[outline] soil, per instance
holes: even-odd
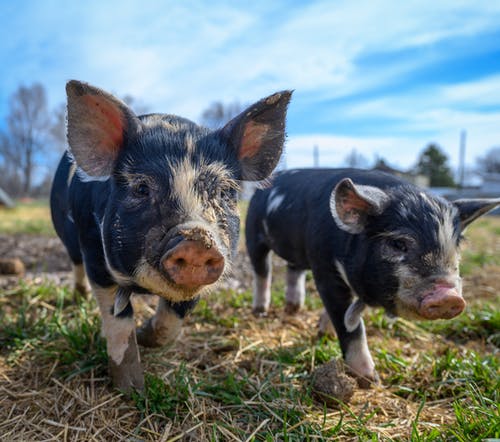
[[[32,282],[47,280],[56,284],[72,285],[72,278],[71,263],[63,245],[59,238],[52,237],[21,234],[19,235],[0,235],[0,259],[20,259],[25,266],[26,272],[23,279]],[[232,276],[222,284],[222,288],[238,290],[250,288],[252,283],[252,275],[248,258],[242,250],[236,257],[232,266]],[[8,289],[14,287],[19,280],[19,276],[11,275],[0,275],[0,289]]]

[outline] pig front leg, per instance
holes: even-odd
[[[165,345],[174,341],[178,335],[180,331],[184,317],[191,311],[198,302],[198,298],[191,301],[176,303],[172,303],[160,297],[156,311],[154,316],[147,320],[142,327],[137,330],[137,340],[140,345],[148,347],[157,347]]]
[[[73,264],[72,266],[74,282],[74,290],[75,294],[84,296],[91,291],[88,279],[86,275],[85,269],[83,264]]]
[[[272,263],[271,258],[271,254],[267,248],[261,246],[254,249],[249,249],[249,254],[252,264],[254,272],[254,282],[252,313],[256,316],[260,316],[265,315],[269,308],[271,300]]]
[[[361,388],[369,388],[372,383],[378,383],[379,379],[378,375],[375,369],[375,365],[369,350],[363,321],[360,317],[357,326],[352,330],[347,330],[345,322],[345,315],[352,302],[352,297],[350,288],[346,287],[342,282],[331,276],[321,277],[315,275],[316,284],[326,310],[337,334],[344,359],[352,374],[356,376],[358,384]],[[323,318],[323,328],[328,328],[328,321]]]
[[[289,264],[287,268],[287,275],[286,280],[287,284],[285,298],[286,303],[285,308],[285,312],[288,314],[295,314],[303,307],[305,299],[305,282],[306,272],[303,270],[296,269]]]
[[[106,340],[110,375],[114,386],[118,389],[128,393],[134,389],[141,390],[144,388],[144,379],[143,370],[141,366],[135,331],[135,322],[133,316],[133,310],[130,303],[115,317],[114,312],[115,296],[118,289],[116,286],[109,288],[104,288],[91,284],[93,292],[95,296],[100,309],[102,320],[102,333]]]

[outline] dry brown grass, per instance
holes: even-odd
[[[436,383],[435,360],[442,360],[451,349],[466,360],[472,352],[488,357],[499,349],[482,338],[458,344],[439,334],[433,334],[416,324],[401,320],[389,324],[380,313],[373,313],[367,321],[368,339],[382,378],[382,385],[368,390],[356,390],[350,404],[337,409],[324,409],[322,404],[311,399],[309,388],[309,374],[326,359],[340,356],[336,342],[318,343],[316,335],[320,308],[317,301],[310,301],[306,310],[293,317],[285,315],[280,306],[274,307],[267,318],[255,319],[250,313],[249,293],[222,292],[213,295],[188,318],[179,338],[172,346],[159,350],[142,349],[143,365],[150,378],[163,381],[164,395],[132,400],[111,389],[104,364],[98,364],[88,371],[69,378],[65,377],[75,366],[62,361],[64,346],[61,340],[61,356],[43,351],[57,335],[39,336],[41,343],[26,339],[14,349],[4,347],[0,353],[0,440],[5,441],[195,441],[306,440],[305,435],[309,430],[309,440],[336,440],[341,441],[372,440],[377,434],[378,440],[409,440],[412,434],[425,434],[457,424],[453,404],[468,399],[453,392],[457,380],[451,372],[442,370]],[[467,274],[464,291],[473,308],[485,302],[499,306],[500,266],[491,264]],[[48,286],[46,294],[33,298],[29,307],[37,314],[58,309],[54,288]],[[0,293],[0,308],[14,316],[23,288]],[[152,306],[138,299],[135,306],[140,318],[152,313]],[[168,394],[174,401],[166,412],[158,408]],[[485,242],[496,251],[500,244],[497,234]],[[95,307],[90,303],[92,322],[98,317]],[[395,358],[395,365],[383,362],[386,357]],[[277,286],[283,266],[278,263]],[[426,391],[431,392],[423,405],[422,398]],[[404,361],[404,368],[397,367],[398,360]],[[72,305],[64,307],[69,311],[76,309]],[[412,389],[402,393],[401,386]]]

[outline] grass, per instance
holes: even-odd
[[[22,203],[18,203],[14,208],[10,209],[0,207],[0,234],[25,234],[49,236],[55,236],[55,232],[52,224],[50,212],[47,201],[36,201]]]
[[[317,339],[317,323],[321,307],[311,276],[307,277],[308,296],[305,309],[293,318],[283,313],[284,266],[277,261],[273,286],[273,305],[267,318],[254,318],[251,314],[252,295],[249,289],[220,291],[203,300],[186,320],[179,340],[163,349],[141,349],[141,357],[146,373],[145,391],[126,398],[109,386],[105,345],[100,335],[100,320],[94,300],[84,300],[74,305],[69,289],[46,282],[31,283],[22,281],[9,290],[0,290],[0,440],[17,440],[242,441],[481,441],[486,438],[500,438],[500,406],[499,315],[500,269],[494,261],[472,262],[466,253],[494,256],[500,243],[497,231],[500,219],[488,219],[478,224],[479,234],[471,227],[462,265],[470,263],[469,272],[464,279],[464,290],[468,303],[465,313],[451,321],[417,322],[388,319],[381,310],[368,310],[365,319],[370,348],[383,384],[368,390],[357,390],[349,404],[340,404],[338,408],[327,408],[311,394],[311,374],[318,366],[341,355],[337,340]],[[154,307],[136,299],[133,304],[140,322]]]
[[[486,437],[499,437],[500,362],[493,353],[499,349],[487,340],[498,319],[491,304],[473,303],[458,325],[450,321],[439,324],[384,321],[380,310],[372,311],[366,319],[371,348],[384,385],[368,391],[357,390],[351,404],[328,410],[311,395],[310,374],[318,365],[340,356],[337,340],[315,338],[318,310],[306,308],[295,321],[274,309],[267,318],[255,319],[250,316],[251,297],[248,291],[238,293],[227,291],[214,294],[211,308],[203,301],[188,320],[182,335],[174,345],[161,350],[141,349],[146,375],[146,390],[126,400],[107,385],[105,345],[99,334],[99,318],[94,301],[83,301],[83,305],[73,305],[67,289],[45,283],[37,286],[23,285],[1,294],[0,301],[0,343],[4,378],[0,386],[15,395],[16,399],[6,394],[0,401],[4,422],[29,402],[29,410],[23,420],[50,433],[50,421],[68,426],[68,437],[86,441],[98,430],[102,440],[159,440],[166,434],[165,440],[241,440],[267,441],[368,440],[479,441]],[[44,407],[29,395],[47,394],[58,407]],[[103,405],[111,401],[127,419],[113,422],[116,412]],[[22,432],[25,441],[33,436],[27,424]],[[0,424],[0,432],[11,430],[12,426]],[[221,312],[231,317],[239,320],[222,320]],[[463,335],[455,333],[464,326],[469,330]],[[88,397],[90,387],[95,391],[92,401]],[[272,297],[279,298],[281,294],[274,292]]]

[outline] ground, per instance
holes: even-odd
[[[142,440],[163,441],[190,440],[292,441],[315,440],[479,440],[500,437],[500,385],[498,352],[500,347],[500,218],[490,218],[477,222],[463,253],[464,294],[468,302],[466,313],[451,321],[416,323],[389,320],[380,310],[369,311],[365,319],[370,347],[382,380],[381,385],[368,390],[356,389],[350,403],[327,407],[311,393],[311,373],[320,365],[341,356],[336,340],[317,339],[317,322],[322,307],[309,274],[307,281],[308,295],[306,307],[294,317],[283,313],[284,262],[274,257],[273,306],[267,318],[256,319],[251,314],[251,273],[243,248],[237,259],[233,276],[222,289],[204,299],[187,320],[177,342],[163,349],[141,349],[147,384],[146,392],[127,398],[110,387],[107,376],[105,346],[99,335],[99,319],[93,299],[82,299],[75,303],[69,287],[71,281],[69,264],[61,244],[48,228],[41,233],[0,233],[0,257],[20,257],[27,266],[25,277],[0,277],[0,440]],[[151,314],[153,305],[138,298],[135,302],[139,320]]]

